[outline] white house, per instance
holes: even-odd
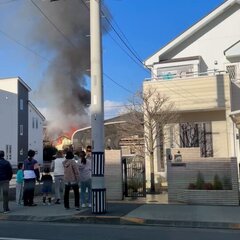
[[[36,153],[35,157],[36,159],[41,165],[43,161],[43,123],[45,120],[45,118],[41,113],[33,104],[31,101],[28,101],[28,147],[29,149],[33,149]]]
[[[43,150],[43,122],[45,118],[29,100],[29,94],[30,88],[21,78],[17,77],[18,78],[12,78],[0,79],[0,130],[1,134],[0,141],[0,149],[5,151],[6,159],[9,160],[13,167],[17,166],[18,162],[23,162],[27,155],[28,150],[32,149],[36,151],[35,157],[41,164],[43,160],[42,154]]]
[[[156,89],[160,93],[169,97],[171,101],[175,103],[176,108],[180,115],[180,123],[173,123],[170,128],[168,141],[164,143],[162,151],[156,151],[155,168],[155,174],[165,176],[166,170],[166,158],[160,154],[166,152],[166,149],[179,150],[187,156],[200,158],[207,157],[237,157],[240,163],[240,146],[239,139],[240,117],[240,16],[240,0],[227,0],[221,5],[183,33],[151,56],[145,61],[145,65],[151,70],[151,78],[144,81],[143,86],[144,91],[150,88]],[[147,161],[146,175],[149,181],[148,163]],[[193,141],[190,143],[187,137],[191,135]],[[175,140],[173,133],[179,133]],[[200,142],[200,134],[205,140]]]

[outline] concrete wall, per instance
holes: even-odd
[[[123,185],[122,170],[122,166],[121,151],[119,150],[106,150],[105,153],[105,186],[107,190],[107,200],[122,200],[123,196]]]
[[[238,177],[238,173],[237,169],[238,167],[236,158],[218,158],[216,159],[210,159],[194,160],[186,162],[179,163],[175,163],[171,161],[168,161],[168,196],[169,202],[174,203],[180,202],[192,204],[222,205],[239,205],[239,194]],[[204,177],[205,182],[212,182],[216,173],[222,180],[225,176],[231,179],[232,186],[232,190],[188,190],[188,184],[196,182],[198,171],[200,171]]]
[[[229,79],[228,75],[219,75],[215,76],[206,76],[191,78],[191,77],[179,79],[173,79],[168,81],[164,80],[150,81],[144,81],[143,86],[144,91],[147,91],[147,89],[155,89],[163,95],[169,97],[169,101],[174,103],[177,110],[180,111],[195,111],[216,109],[223,109],[230,106],[230,98]]]

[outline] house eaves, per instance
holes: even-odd
[[[180,35],[172,41],[170,42],[162,48],[157,52],[144,61],[144,63],[147,67],[151,67],[155,62],[158,62],[161,55],[172,50],[192,36],[194,34],[200,30],[219,16],[232,6],[236,4],[240,4],[240,0],[228,0],[222,4],[199,21]]]
[[[28,91],[29,93],[31,90],[31,88],[25,83],[27,82],[25,82],[19,77],[17,78],[18,80]]]
[[[240,40],[238,41],[231,46],[227,49],[224,51],[224,55],[228,58],[231,58],[240,57]]]
[[[28,100],[28,104],[32,107],[42,120],[43,122],[45,119],[45,118],[41,113],[36,107],[30,100]]]

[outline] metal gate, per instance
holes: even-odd
[[[145,160],[143,156],[136,155],[138,156],[127,156],[122,158],[123,170],[123,193],[125,197],[145,197],[146,195],[146,191],[145,170]]]

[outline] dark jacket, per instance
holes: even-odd
[[[4,158],[0,158],[0,181],[10,181],[12,178],[13,173],[12,171],[12,167],[10,163],[6,160]]]

